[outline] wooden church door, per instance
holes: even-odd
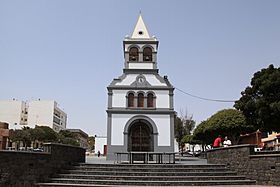
[[[129,138],[129,151],[147,152],[152,151],[152,132],[148,125],[140,121],[138,122],[133,124],[131,128],[130,127]]]

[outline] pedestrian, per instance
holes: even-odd
[[[215,148],[217,148],[222,146],[222,140],[220,134],[215,140],[213,146]]]
[[[262,151],[264,151],[268,150],[267,142],[266,144],[265,142],[262,148]]]
[[[229,140],[227,136],[225,136],[223,144],[224,147],[227,147],[231,145],[231,143],[232,145],[231,140]]]
[[[97,154],[98,156],[99,158],[101,154],[99,150]]]

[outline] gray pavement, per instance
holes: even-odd
[[[113,164],[114,162],[115,161],[110,161],[106,160],[106,157],[102,156],[99,157],[95,156],[86,156],[86,163],[91,164]]]
[[[197,157],[178,157],[176,160],[176,164],[181,164],[196,165],[200,165],[207,164],[207,160],[205,159],[201,159]],[[114,162],[115,161],[110,161],[106,160],[106,157],[102,156],[98,157],[94,155],[90,156],[86,156],[86,163],[97,164],[113,164]]]

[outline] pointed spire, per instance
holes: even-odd
[[[141,15],[141,10],[136,24],[133,32],[131,38],[136,39],[146,39],[151,38],[149,34],[146,26]]]

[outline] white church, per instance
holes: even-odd
[[[163,77],[159,75],[157,59],[157,53],[159,41],[155,37],[150,35],[140,14],[135,27],[131,36],[126,36],[123,42],[124,56],[124,66],[123,73],[119,78],[115,78],[108,87],[107,132],[107,160],[114,160],[114,152],[174,152],[174,121],[175,113],[173,104],[174,88],[167,79],[167,75]]]

